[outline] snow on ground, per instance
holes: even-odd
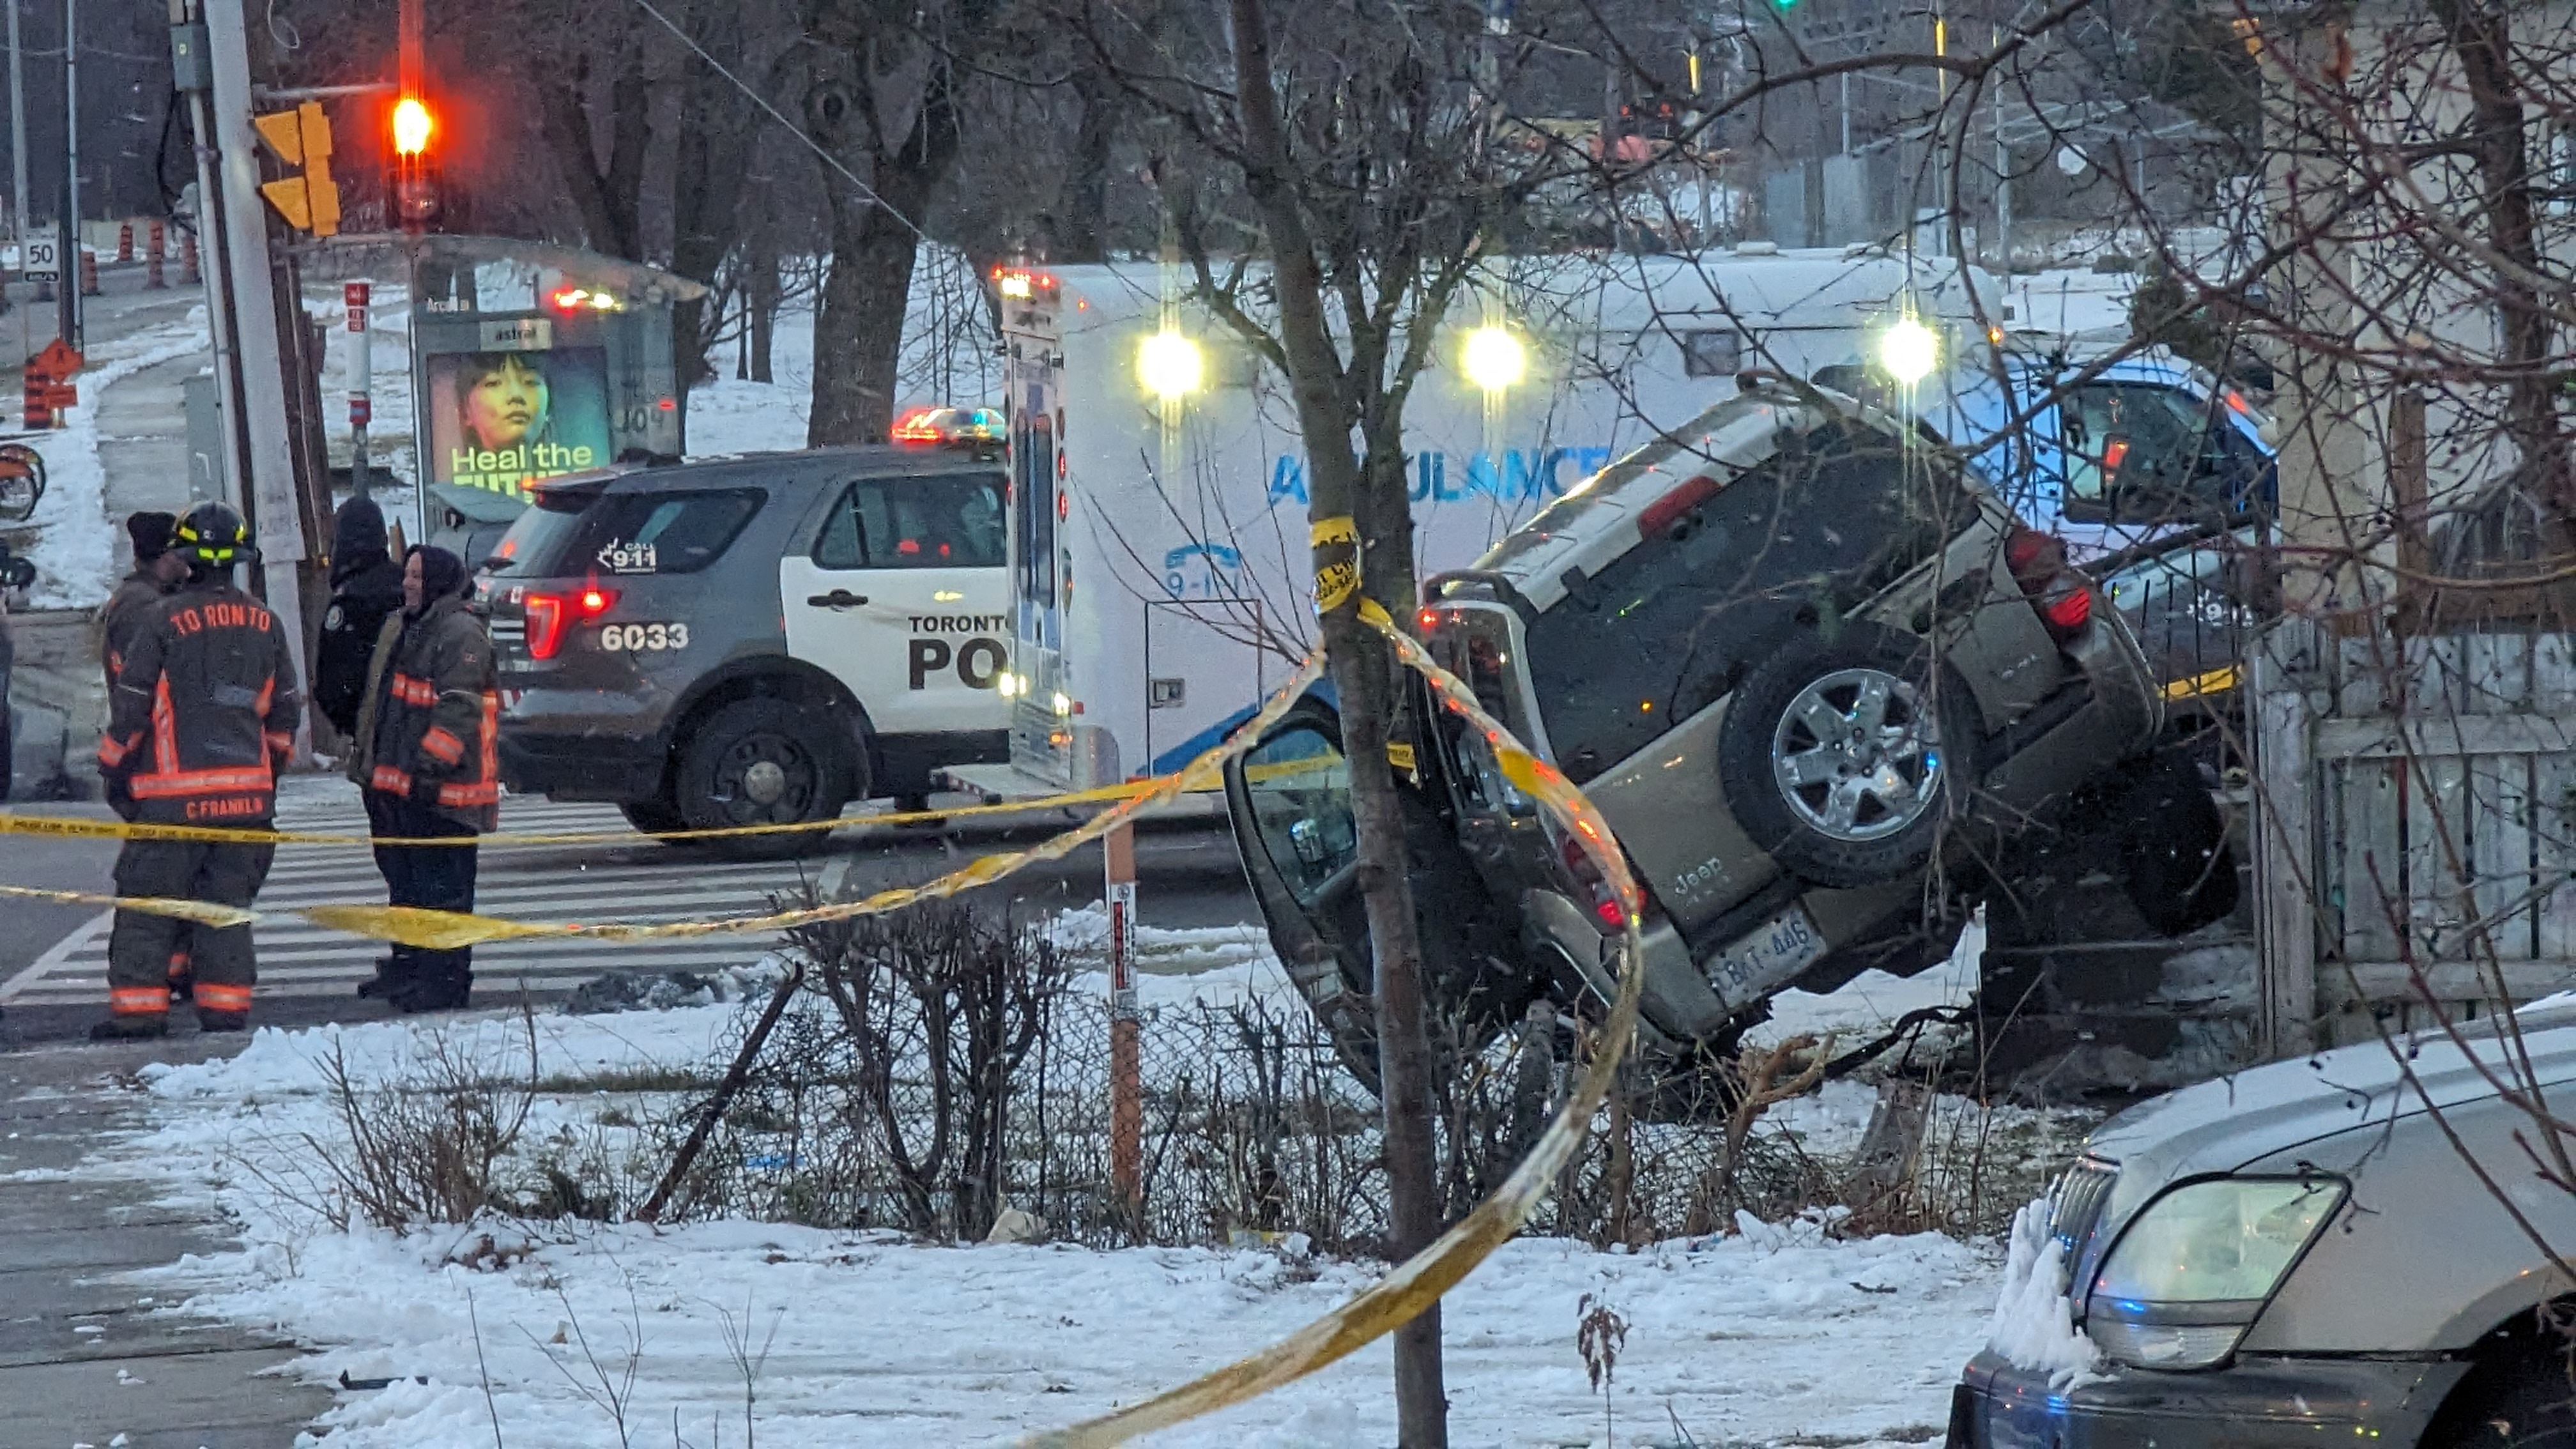
[[[582,1449],[621,1442],[599,1381],[635,1377],[625,1417],[640,1442],[660,1443],[675,1415],[689,1443],[732,1442],[742,1430],[744,1383],[727,1337],[751,1343],[760,1441],[775,1446],[1006,1442],[1164,1389],[1283,1336],[1365,1286],[1379,1267],[1273,1249],[930,1246],[889,1235],[724,1220],[669,1229],[568,1222],[335,1231],[296,1202],[317,1164],[310,1141],[336,1141],[323,1064],[335,1054],[361,1084],[406,1081],[437,1051],[525,1061],[527,1024],[491,1014],[438,1024],[402,1021],[259,1032],[237,1058],[147,1073],[155,1125],[112,1148],[87,1171],[159,1177],[175,1198],[216,1201],[242,1224],[244,1247],[140,1275],[136,1293],[292,1336],[312,1351],[292,1371],[317,1381],[396,1379],[388,1388],[346,1394],[328,1418],[332,1446],[489,1446],[497,1414],[504,1444]],[[1835,1241],[1812,1220],[1771,1226],[1746,1218],[1736,1234],[1605,1253],[1559,1239],[1514,1241],[1450,1296],[1443,1311],[1455,1438],[1462,1445],[1584,1445],[1603,1437],[1605,1398],[1590,1391],[1574,1340],[1583,1296],[1609,1303],[1630,1325],[1607,1403],[1620,1442],[1674,1442],[1676,1421],[1700,1444],[1923,1442],[1940,1436],[1949,1383],[1989,1331],[1998,1267],[1996,1250],[1934,1235]],[[1263,1400],[1152,1441],[1172,1445],[1364,1446],[1393,1437],[1384,1344]],[[541,1076],[567,1077],[703,1066],[725,1047],[732,1008],[534,1019]],[[1276,965],[1263,956],[1195,977],[1145,977],[1148,995],[1175,1000],[1279,991]],[[572,1090],[547,1097],[533,1131],[578,1121],[603,1099]]]
[[[104,602],[118,577],[115,543],[121,529],[105,512],[105,474],[99,450],[98,413],[104,393],[121,380],[147,368],[211,349],[205,310],[198,305],[182,320],[95,344],[87,354],[88,367],[78,378],[80,405],[68,411],[66,426],[24,437],[44,457],[48,489],[29,522],[38,532],[27,554],[39,572],[29,600],[34,608],[85,608]]]

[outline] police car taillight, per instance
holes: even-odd
[[[525,596],[525,639],[530,656],[537,660],[550,660],[560,651],[569,624],[594,619],[615,605],[618,595],[614,590],[587,588],[577,594],[563,595],[531,592]]]

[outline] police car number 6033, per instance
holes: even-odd
[[[602,626],[599,635],[599,648],[612,651],[656,651],[686,649],[689,641],[689,626],[685,623],[652,622]]]

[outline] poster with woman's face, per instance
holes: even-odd
[[[427,358],[433,480],[518,494],[526,481],[604,466],[611,458],[604,348],[435,354]]]

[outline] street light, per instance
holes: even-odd
[[[1146,336],[1139,347],[1137,369],[1139,378],[1148,392],[1166,403],[1175,402],[1201,388],[1204,374],[1202,351],[1195,342],[1177,331],[1165,330]]]
[[[1525,346],[1513,332],[1502,326],[1488,325],[1473,329],[1466,336],[1462,353],[1462,370],[1470,381],[1487,393],[1501,392],[1519,383],[1527,373],[1527,358]]]
[[[1899,384],[1910,387],[1920,382],[1934,371],[1939,362],[1940,338],[1936,332],[1908,310],[1885,329],[1878,339],[1879,360],[1884,371]]]

